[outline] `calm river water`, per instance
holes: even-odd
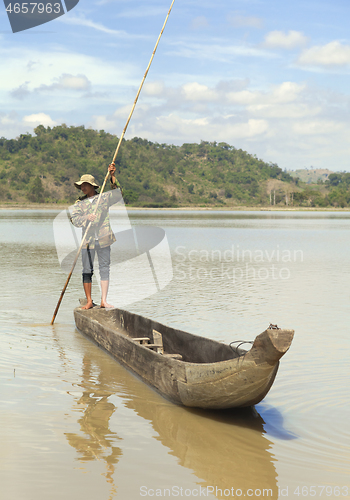
[[[292,347],[282,360],[279,372],[270,393],[253,411],[204,412],[175,406],[158,395],[75,329],[73,310],[82,294],[80,272],[73,275],[54,325],[50,326],[52,314],[66,279],[58,261],[54,240],[53,222],[59,211],[1,210],[0,215],[0,267],[1,271],[0,332],[1,349],[0,362],[0,500],[94,500],[156,498],[323,498],[350,498],[350,385],[349,381],[350,327],[350,213],[129,211],[131,226],[156,226],[164,229],[172,257],[173,279],[166,287],[144,299],[128,305],[128,309],[177,327],[222,341],[252,340],[271,323],[296,330]],[[97,284],[94,299],[99,300]]]

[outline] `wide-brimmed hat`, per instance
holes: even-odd
[[[87,174],[83,175],[82,175],[79,181],[75,182],[74,184],[77,189],[81,189],[81,185],[85,182],[91,184],[93,187],[98,188],[100,187],[96,182],[95,178],[91,175]]]

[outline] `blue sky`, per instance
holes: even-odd
[[[350,37],[349,32],[350,2],[343,0],[281,2],[276,0],[176,0],[125,138],[137,136],[156,142],[180,145],[186,142],[214,141],[225,142],[287,169],[310,167],[350,171],[350,93],[349,84],[350,62]],[[4,7],[0,5],[0,59],[1,63],[0,100],[0,136],[11,138],[33,130],[39,123],[52,126],[63,123],[102,129],[120,136],[171,2],[163,0],[80,0],[77,6],[62,17],[33,29],[13,34]]]

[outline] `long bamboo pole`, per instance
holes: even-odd
[[[129,115],[121,135],[115,152],[112,161],[113,165],[118,154],[121,144],[135,108],[144,83],[151,65],[158,46],[159,42],[164,30],[166,25],[175,0],[172,0],[171,4],[164,22],[163,26],[159,35],[143,78],[140,85],[135,99]],[[80,246],[78,250],[71,269],[59,299],[51,321],[51,325],[53,325],[65,292],[68,286],[71,277],[73,273],[74,269],[82,248],[85,242],[87,235],[92,223],[92,220],[88,225],[83,236]],[[95,209],[93,214],[96,214],[101,198],[103,192],[107,181],[110,174],[108,171],[105,177],[97,202]]]

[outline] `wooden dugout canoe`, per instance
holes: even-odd
[[[90,337],[111,354],[122,364],[134,372],[143,380],[172,402],[190,407],[217,409],[252,406],[258,403],[265,397],[272,385],[278,369],[280,359],[290,347],[294,334],[294,330],[268,329],[257,336],[250,350],[234,349],[229,345],[169,327],[139,315],[119,309],[106,310],[95,307],[86,311],[79,307],[74,310],[75,321],[78,330]],[[163,340],[159,344],[159,336]]]

